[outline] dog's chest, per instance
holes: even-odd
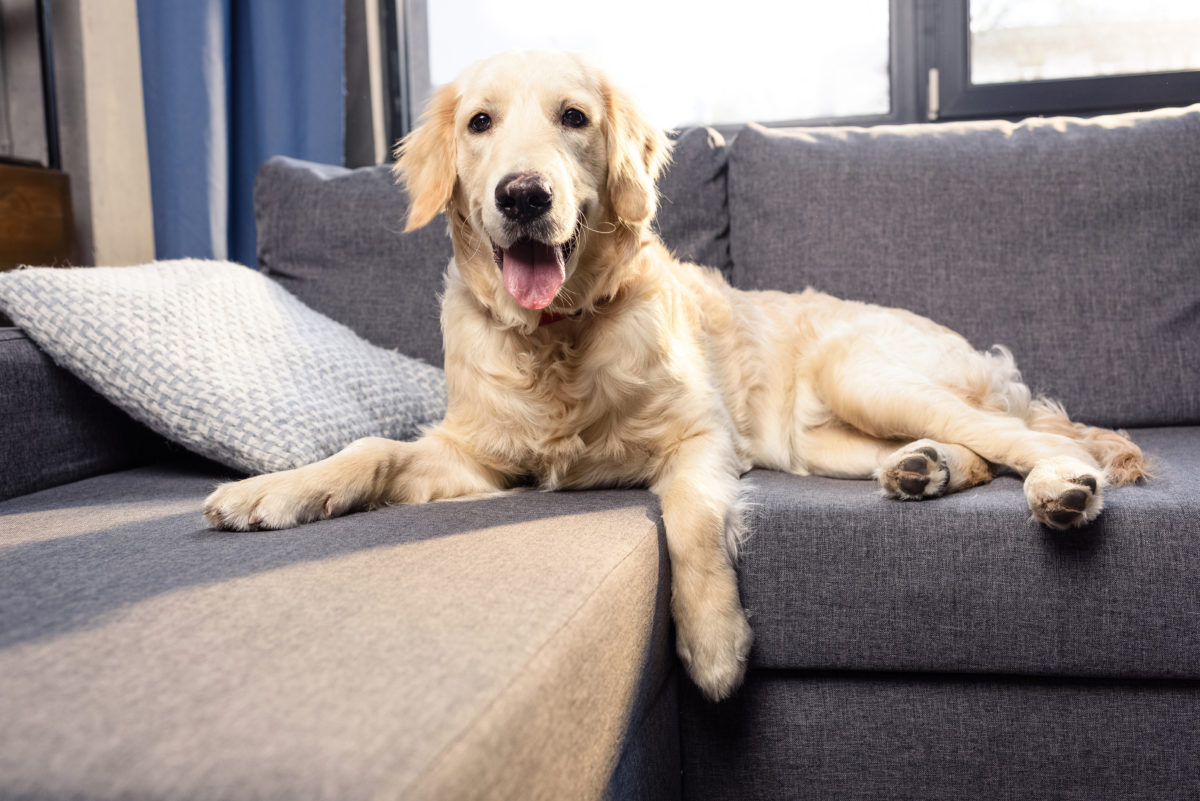
[[[653,469],[653,454],[657,452],[670,392],[665,390],[662,372],[640,354],[636,345],[613,351],[599,347],[595,343],[563,341],[524,351],[516,361],[521,377],[517,391],[505,394],[507,440],[510,451],[519,454],[519,469],[547,487],[559,487],[642,482]]]

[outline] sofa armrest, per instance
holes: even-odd
[[[49,358],[18,328],[0,328],[0,449],[0,500],[95,475],[145,463],[163,450],[156,436],[120,411]]]

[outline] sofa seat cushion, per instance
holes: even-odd
[[[623,738],[646,706],[658,698],[672,664],[665,561],[655,500],[646,492],[529,493],[476,501],[389,508],[279,532],[219,533],[206,529],[199,510],[214,477],[167,467],[146,467],[81,481],[0,503],[0,785],[6,798],[354,798],[599,797],[614,774]]]
[[[1071,676],[1200,678],[1200,469],[1200,427],[1134,430],[1130,433],[1152,460],[1155,477],[1143,485],[1108,490],[1105,512],[1088,528],[1056,534],[1031,522],[1019,478],[1009,475],[965,492],[925,502],[901,502],[881,497],[874,482],[838,481],[757,470],[749,476],[752,537],[745,547],[741,568],[742,595],[756,634],[752,666],[778,668],[964,672]]]
[[[1200,383],[1196,379],[1196,342],[1200,341],[1200,202],[1200,105],[1187,108],[1082,119],[1062,118],[854,128],[744,129],[729,147],[729,197],[735,285],[745,289],[802,290],[806,285],[845,298],[910,309],[962,333],[977,347],[1010,346],[1030,387],[1062,400],[1072,414],[1094,423],[1129,427],[1200,423]]]

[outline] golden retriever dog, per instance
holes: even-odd
[[[359,509],[492,494],[530,484],[542,489],[646,486],[659,497],[672,569],[672,605],[679,655],[697,686],[713,700],[728,696],[742,681],[752,637],[739,597],[734,561],[742,534],[738,477],[755,466],[800,474],[877,480],[886,496],[922,501],[988,482],[1000,465],[1021,473],[1032,518],[1054,530],[1083,525],[1100,515],[1106,486],[1136,481],[1145,471],[1140,450],[1123,434],[1071,422],[1057,403],[1031,398],[1007,351],[978,352],[956,333],[909,312],[836,299],[812,290],[797,294],[733,290],[717,271],[675,260],[650,227],[656,213],[656,178],[669,158],[669,143],[600,72],[568,54],[520,52],[484,59],[436,94],[419,127],[400,143],[396,171],[410,193],[410,231],[445,213],[454,247],[441,308],[449,405],[444,421],[410,443],[367,438],[316,464],[219,486],[204,511],[213,527],[237,530],[283,528]]]

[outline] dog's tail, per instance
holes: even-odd
[[[1065,436],[1079,442],[1099,463],[1112,483],[1119,486],[1133,483],[1150,476],[1150,469],[1140,448],[1131,440],[1126,432],[1090,426],[1071,421],[1062,405],[1058,402],[1044,397],[1038,397],[1030,402],[1025,414],[1025,422],[1033,430]]]

